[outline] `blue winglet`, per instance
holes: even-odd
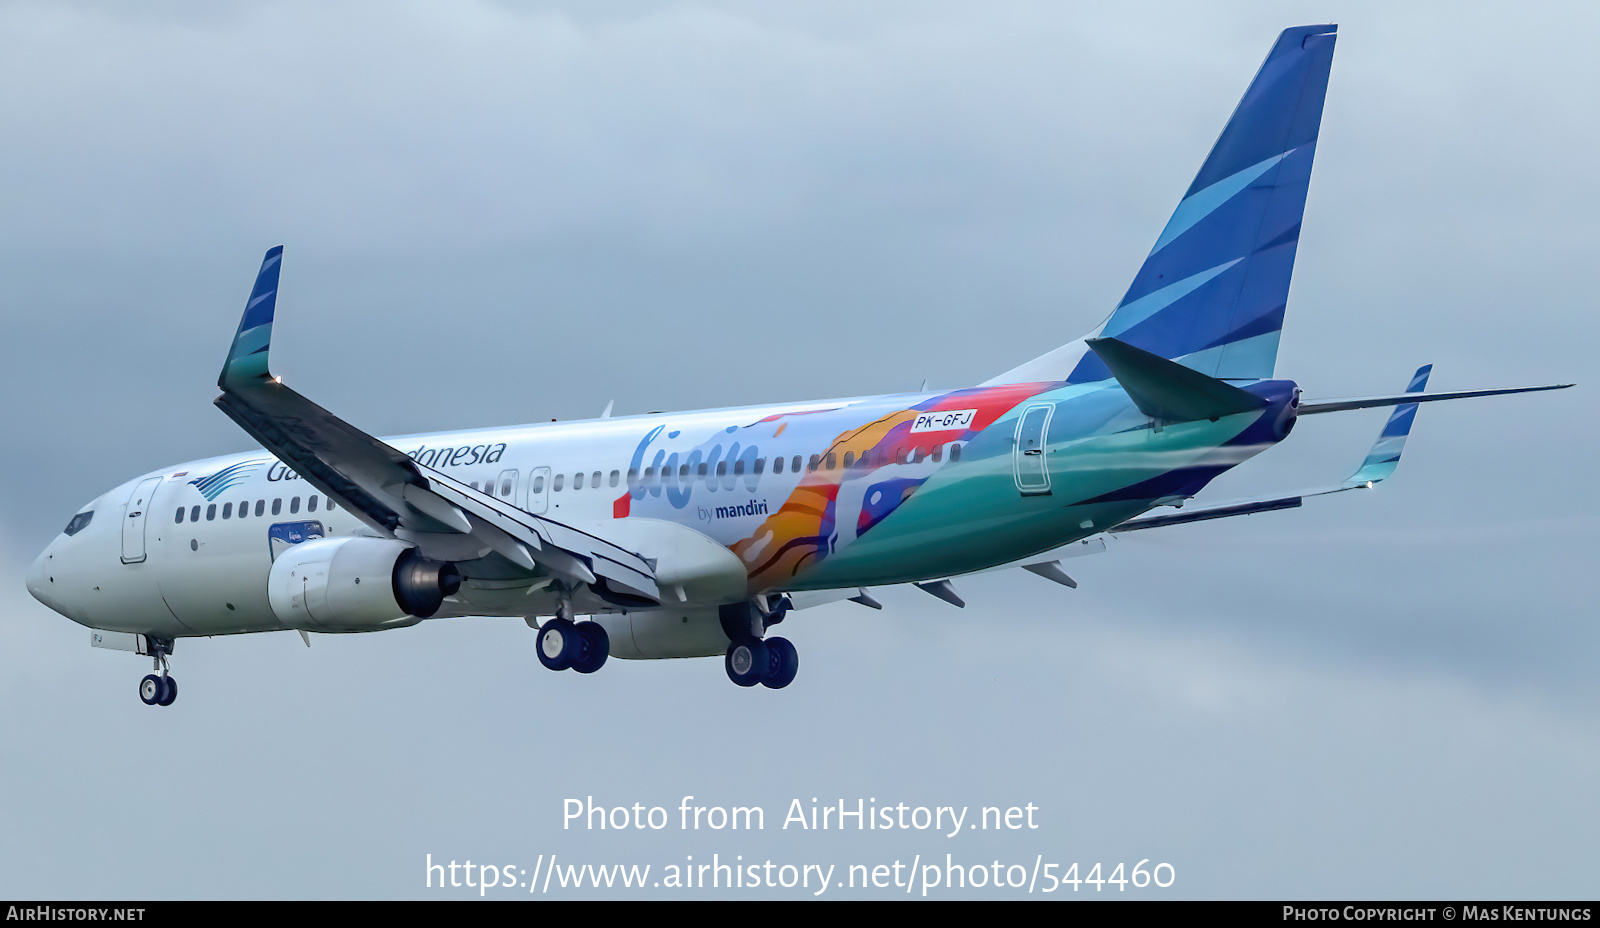
[[[1408,403],[1396,406],[1375,443],[1361,466],[1340,488],[1345,489],[1373,485],[1390,476],[1397,467],[1419,404]],[[1420,393],[1424,391],[1432,368],[1431,364],[1420,367],[1406,388],[1406,393]]]
[[[278,245],[266,252],[217,385],[224,390],[251,381],[271,378],[268,363],[272,326],[279,283],[283,246]]]

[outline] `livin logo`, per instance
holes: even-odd
[[[242,462],[228,467],[214,474],[189,481],[208,501],[213,501],[225,491],[247,479],[262,462],[257,460]]]

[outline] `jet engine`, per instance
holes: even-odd
[[[277,618],[290,628],[322,632],[374,631],[411,625],[436,613],[446,597],[458,591],[462,579],[454,565],[422,557],[412,545],[394,539],[349,536],[308,541],[291,547],[276,558],[268,576],[269,603]]]

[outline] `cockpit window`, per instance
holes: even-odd
[[[64,530],[64,534],[70,536],[74,535],[90,524],[94,513],[90,510],[76,514],[69,522]]]

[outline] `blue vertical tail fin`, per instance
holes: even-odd
[[[1316,25],[1288,28],[1279,37],[1115,311],[1093,335],[1112,338],[1220,379],[1266,379],[1272,377],[1334,50],[1336,26]],[[1102,380],[1112,376],[1102,361],[1080,339],[994,378],[990,383],[1066,380],[1076,383]]]

